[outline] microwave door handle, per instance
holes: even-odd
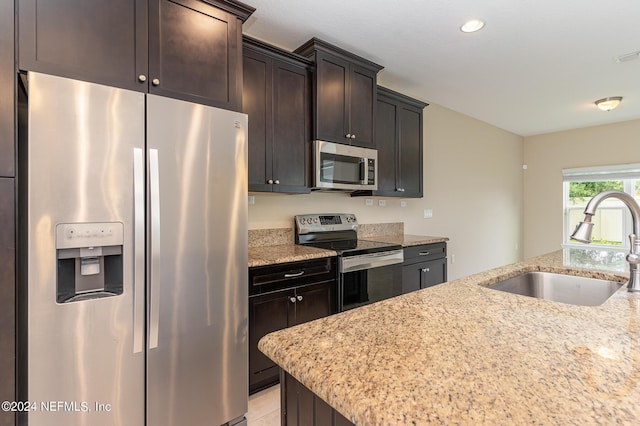
[[[360,184],[365,185],[367,184],[367,159],[363,157],[364,158],[360,158],[359,164],[360,168]]]

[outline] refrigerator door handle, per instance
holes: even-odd
[[[150,294],[149,313],[149,350],[158,347],[159,319],[159,290],[160,248],[160,209],[158,149],[149,149],[149,170],[150,192],[150,247],[151,251],[150,258],[150,286],[149,290]]]
[[[134,204],[134,266],[133,301],[134,305],[133,349],[134,353],[142,352],[144,343],[144,318],[145,296],[144,292],[145,278],[145,221],[144,206],[145,202],[144,197],[144,163],[143,150],[140,148],[133,148]]]

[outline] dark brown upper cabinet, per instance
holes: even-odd
[[[242,22],[253,12],[253,8],[232,0],[116,0],[106,2],[89,2],[81,0],[18,1],[19,30],[19,69],[47,73],[118,87],[157,94],[233,110],[240,110],[242,93],[241,40]]]
[[[423,194],[423,110],[428,104],[382,87],[378,87],[378,91],[375,128],[376,126],[375,141],[378,152],[378,191],[360,191],[352,195],[365,195],[392,196],[406,198],[421,198]]]
[[[313,135],[315,139],[323,140],[369,148],[375,148],[375,120],[377,72],[384,67],[318,39],[314,37],[294,52],[314,60],[316,68],[313,79],[313,89],[314,101],[313,108],[314,128]]]
[[[290,53],[249,37],[245,36],[243,50],[243,111],[249,115],[248,180],[249,191],[264,192],[309,193],[309,172],[311,128],[310,77],[311,62],[301,56]]]

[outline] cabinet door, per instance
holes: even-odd
[[[398,109],[398,117],[399,133],[398,146],[398,185],[403,189],[402,196],[407,197],[419,198],[423,196],[422,152],[422,111],[408,106],[400,105]]]
[[[147,0],[112,0],[108,1],[64,0],[19,0],[18,5],[19,27],[19,68],[23,70],[35,71],[140,91],[146,91],[146,85],[138,81],[138,75],[147,73]]]
[[[279,380],[279,367],[259,350],[257,346],[259,340],[268,333],[289,327],[294,322],[295,312],[295,304],[291,300],[295,295],[294,290],[285,290],[249,298],[249,392],[253,393],[275,383]]]
[[[299,324],[320,318],[328,316],[335,312],[333,308],[334,304],[334,293],[335,281],[313,285],[296,289],[296,311],[295,324]]]
[[[248,144],[248,191],[272,191],[272,184],[268,184],[267,180],[272,178],[272,155],[273,113],[271,105],[272,95],[272,58],[245,48],[243,55],[243,112],[249,115]]]
[[[149,6],[149,92],[157,94],[232,110],[240,111],[242,94],[241,24],[236,16],[213,6],[207,2],[200,0],[150,0]]]
[[[282,61],[274,60],[273,75],[273,102],[272,171],[272,178],[275,183],[273,190],[278,192],[295,193],[309,193],[307,167],[309,163],[310,122],[310,92],[308,70],[304,67],[299,67]]]
[[[13,178],[0,178],[0,232],[0,361],[0,368],[2,380],[0,380],[0,401],[13,401],[17,400],[15,393],[15,366],[16,362],[15,341],[15,288],[15,220],[14,209],[15,203]],[[0,411],[0,425],[13,425],[15,413],[6,411]]]
[[[377,103],[376,118],[376,132],[375,136],[376,142],[376,148],[378,152],[378,187],[377,194],[382,195],[393,194],[394,196],[397,189],[396,179],[397,151],[397,111],[398,107],[395,102],[390,102],[384,99],[378,99]]]
[[[316,56],[316,77],[315,124],[316,128],[315,135],[317,139],[341,143],[350,143],[352,139],[345,137],[349,133],[348,124],[348,100],[349,94],[348,90],[350,66],[349,62],[319,51]]]
[[[375,112],[376,102],[376,73],[359,66],[351,65],[350,69],[349,90],[349,125],[348,131],[352,136],[351,144],[362,147],[373,149],[375,148],[374,135]]]
[[[445,282],[447,279],[447,274],[446,265],[447,259],[443,258],[415,265],[420,268],[420,288],[425,288]]]
[[[415,264],[403,266],[402,271],[402,293],[405,294],[410,292],[415,291],[420,289],[421,281],[421,269]]]

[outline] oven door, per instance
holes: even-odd
[[[401,249],[393,251],[368,255],[340,258],[339,311],[343,311],[379,301],[402,294],[402,272],[403,254]]]

